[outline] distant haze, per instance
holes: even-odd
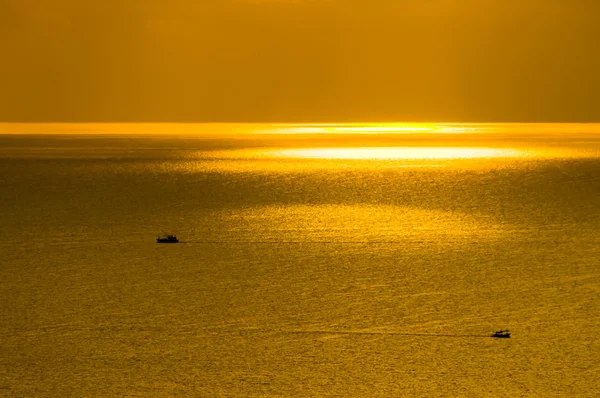
[[[600,0],[373,0],[369,1],[347,0],[0,0],[0,121],[15,122],[131,122],[136,121],[159,122],[354,122],[404,121],[501,122],[600,122]]]

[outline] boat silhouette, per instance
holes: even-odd
[[[179,241],[175,234],[169,233],[163,233],[162,235],[158,236],[156,240],[158,244],[159,243],[178,243]]]
[[[499,330],[501,331],[497,331],[490,337],[501,338],[510,338],[511,335],[510,334],[509,330]]]

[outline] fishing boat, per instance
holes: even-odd
[[[501,338],[510,338],[511,335],[510,334],[509,330],[499,330],[501,331],[497,331],[490,337]]]
[[[163,233],[162,235],[158,236],[156,240],[158,244],[159,243],[178,243],[179,241],[175,234],[167,233]]]

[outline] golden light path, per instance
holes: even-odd
[[[188,165],[189,169],[224,172],[269,171],[285,172],[315,170],[345,170],[349,168],[364,169],[379,169],[407,167],[454,167],[479,169],[494,166],[500,166],[510,159],[523,159],[537,156],[532,150],[504,148],[470,147],[430,147],[417,146],[413,147],[343,147],[303,148],[252,148],[195,152],[192,163]]]
[[[230,225],[237,225],[236,235],[238,240],[256,240],[257,235],[266,241],[287,242],[299,242],[303,241],[316,242],[322,241],[327,242],[343,241],[348,242],[405,242],[424,241],[441,244],[480,241],[497,239],[506,233],[502,226],[464,213],[393,205],[373,205],[365,204],[345,205],[313,205],[265,206],[247,209],[233,213],[225,212],[216,218],[224,220]]]
[[[392,146],[390,147],[355,147],[249,148],[228,150],[198,151],[189,154],[189,160],[181,164],[181,168],[187,172],[191,171],[240,173],[251,172],[275,172],[282,173],[324,170],[331,172],[353,170],[385,170],[405,168],[453,168],[463,170],[482,170],[492,168],[512,167],[517,162],[539,159],[556,159],[600,157],[600,151],[563,148],[541,148],[533,147],[511,148],[456,146]]]
[[[506,158],[526,156],[525,152],[514,149],[504,148],[453,147],[357,147],[355,148],[313,148],[283,149],[267,151],[263,152],[264,156],[273,157],[295,158],[318,159],[345,159],[368,160],[391,160],[444,159]]]

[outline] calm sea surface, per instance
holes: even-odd
[[[600,125],[395,127],[214,125],[162,126],[145,125],[1,126],[0,149],[0,396],[95,397],[128,396],[334,396],[338,397],[459,396],[599,396],[600,363]],[[155,244],[156,235],[163,231],[175,231],[182,243],[174,245]],[[493,331],[509,328],[511,339],[491,339]]]

